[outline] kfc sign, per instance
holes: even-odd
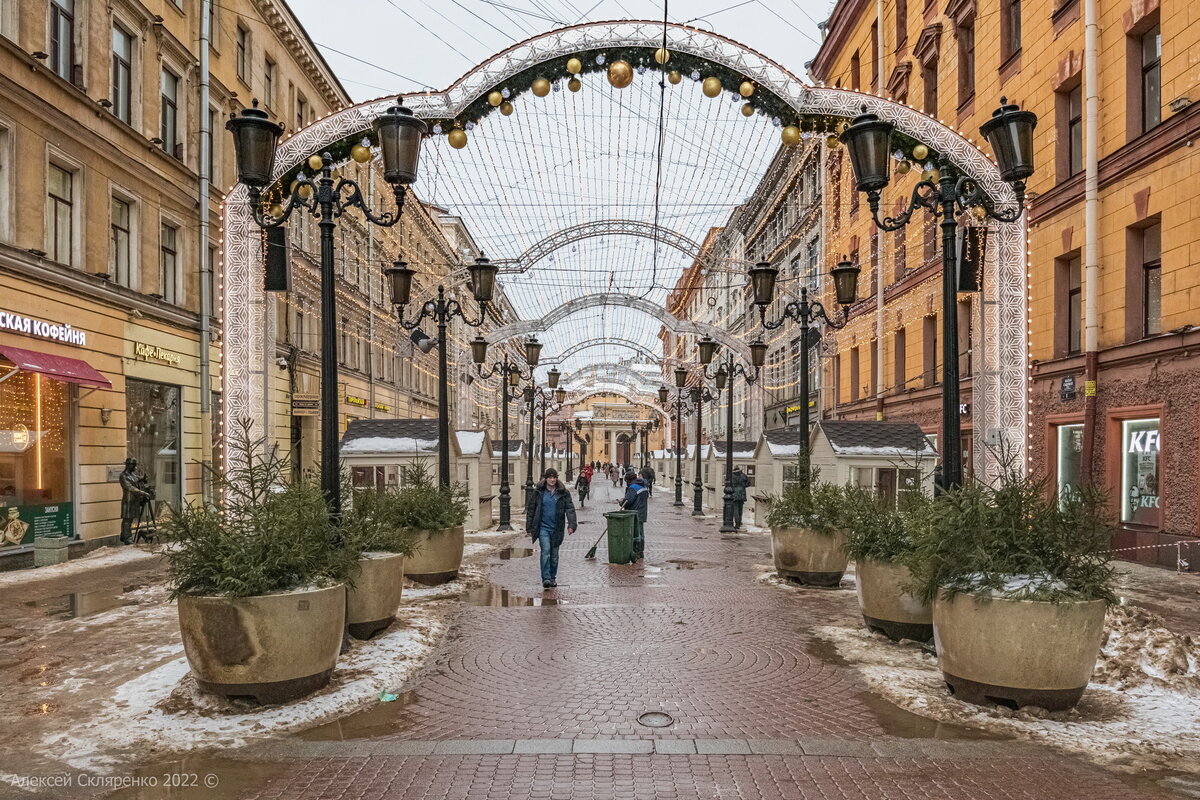
[[[1160,434],[1158,430],[1149,430],[1145,431],[1132,431],[1129,435],[1129,440],[1128,453],[1133,454],[1156,453],[1160,451]]]

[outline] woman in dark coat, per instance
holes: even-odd
[[[577,527],[576,511],[569,491],[559,480],[557,471],[551,468],[546,470],[543,479],[531,493],[526,509],[526,531],[540,547],[540,565],[543,588],[557,587],[558,550],[567,534],[573,534]]]

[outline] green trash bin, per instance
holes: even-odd
[[[605,512],[607,528],[607,547],[609,563],[618,564],[627,564],[634,562],[634,541],[637,516],[635,512],[627,511]]]

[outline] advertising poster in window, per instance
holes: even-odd
[[[52,505],[33,505],[19,506],[13,505],[0,507],[0,547],[18,546],[33,543],[34,539],[50,536],[64,536],[68,537],[72,535],[72,503],[60,503]]]
[[[1161,445],[1160,422],[1157,418],[1141,420],[1128,420],[1123,422],[1122,521],[1136,524],[1156,527],[1160,525],[1161,515],[1160,480],[1160,458]]]

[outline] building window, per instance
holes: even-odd
[[[111,278],[121,286],[132,287],[132,203],[113,196],[111,203],[112,208],[111,219]]]
[[[264,93],[263,102],[266,107],[273,108],[275,104],[276,64],[270,58],[266,58],[264,65]]]
[[[52,163],[48,167],[48,193],[46,219],[46,230],[48,255],[53,261],[70,266],[75,266],[74,255],[74,195],[75,173]]]
[[[907,0],[896,0],[895,12],[896,16],[895,20],[896,26],[896,50],[898,51],[907,43]]]
[[[11,149],[13,137],[10,129],[0,119],[0,241],[7,241],[11,240],[12,208],[11,195],[12,185],[11,170],[10,165],[12,161]]]
[[[177,305],[181,300],[178,283],[178,228],[165,223],[161,226],[160,241],[160,290],[164,301]]]
[[[971,300],[967,298],[959,302],[957,306],[958,344],[959,354],[959,378],[970,376],[973,370],[972,308]]]
[[[923,108],[925,112],[936,118],[938,114],[938,62],[936,58],[922,65],[923,91]]]
[[[1161,251],[1161,224],[1155,224],[1141,230],[1142,246],[1142,302],[1143,336],[1159,335],[1162,331],[1161,296],[1161,276],[1162,272]]]
[[[879,72],[880,60],[880,39],[879,23],[877,19],[872,25],[871,32],[871,54],[872,60],[871,69],[872,79],[871,83],[872,89],[878,90],[879,86],[880,76]]]
[[[860,347],[853,347],[850,352],[850,399],[852,402],[858,400],[860,393]]]
[[[925,387],[935,386],[937,382],[937,356],[938,338],[937,329],[938,319],[936,314],[925,317],[923,323],[923,382]]]
[[[179,125],[178,110],[179,86],[180,78],[169,70],[164,68],[161,73],[161,106],[160,137],[162,141],[162,148],[168,153],[178,158],[182,158],[182,146],[178,138]]]
[[[851,57],[850,66],[850,88],[856,91],[860,89],[860,56],[858,51],[855,51]]]
[[[964,106],[974,97],[975,89],[975,20],[971,18],[957,28],[958,55],[958,103],[960,108]]]
[[[1082,83],[1066,94],[1066,156],[1067,178],[1083,171],[1083,110]]]
[[[82,76],[76,75],[75,20],[75,0],[52,0],[50,19],[50,67],[60,78],[77,83],[75,79]]]
[[[1058,297],[1062,299],[1056,303],[1056,355],[1072,355],[1080,352],[1082,343],[1082,320],[1081,261],[1079,255],[1056,259],[1056,274],[1055,278]]]
[[[113,35],[112,50],[112,90],[111,94],[112,112],[116,117],[126,123],[131,124],[131,110],[133,36],[118,25],[114,25],[112,31]]]
[[[176,386],[126,378],[127,426],[127,454],[138,461],[138,468],[155,490],[156,513],[161,515],[164,505],[174,509],[181,508],[182,492],[182,458],[180,388]]]
[[[905,330],[902,328],[895,331],[893,335],[893,382],[898,393],[906,388],[906,351]]]
[[[1121,474],[1121,522],[1156,527],[1161,526],[1161,505],[1160,490],[1161,480],[1160,459],[1161,443],[1160,420],[1156,418],[1121,420],[1122,469]]]
[[[0,383],[0,509],[0,549],[33,543],[35,532],[39,536],[53,533],[74,536],[72,514],[73,450],[71,415],[73,391],[70,384],[49,378],[38,373],[18,371]],[[0,363],[6,375],[14,369],[13,365]]]
[[[219,123],[220,117],[218,109],[208,108],[208,136],[205,156],[207,161],[201,165],[203,175],[207,176],[211,182],[221,185],[220,176],[215,174],[217,167],[216,153],[217,147],[216,140],[218,136],[218,131],[222,129]]]
[[[893,259],[894,265],[894,280],[899,281],[904,277],[907,270],[907,251],[905,235],[905,229],[901,228],[893,233],[894,241]]]
[[[1001,59],[1006,61],[1021,50],[1022,29],[1021,24],[1021,0],[1001,0],[1002,4],[1001,33]]]
[[[1161,33],[1160,26],[1156,25],[1141,37],[1140,42],[1141,63],[1140,70],[1141,132],[1144,133],[1161,123]]]
[[[248,83],[249,32],[239,24],[236,30],[236,52],[235,56],[237,77],[244,83]]]
[[[307,119],[307,102],[303,96],[297,96],[296,103],[296,114],[295,131],[301,130],[305,126]]]
[[[879,359],[880,355],[879,350],[879,339],[873,339],[870,343],[869,354],[870,352],[870,374],[868,383],[870,388],[870,396],[878,396],[879,392],[878,376],[879,372]]]
[[[1059,498],[1065,499],[1073,495],[1082,484],[1082,462],[1083,436],[1084,426],[1080,424],[1058,425],[1056,431],[1057,454],[1056,459],[1056,487]]]

